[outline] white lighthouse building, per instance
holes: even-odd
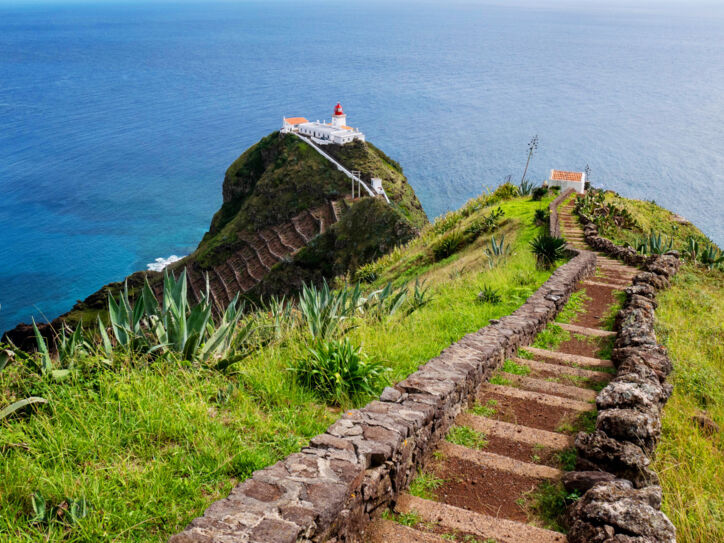
[[[356,140],[365,141],[365,137],[363,133],[357,129],[347,125],[346,115],[340,103],[335,106],[331,122],[321,121],[311,122],[303,117],[284,117],[281,132],[286,133],[293,132],[311,138],[316,144],[344,144]]]

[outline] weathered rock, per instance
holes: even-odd
[[[572,506],[569,515],[570,529],[568,535],[568,543],[603,543],[609,541],[627,541],[619,536],[631,538],[635,541],[655,541],[659,543],[675,543],[675,527],[659,509],[661,501],[661,487],[651,487],[635,490],[629,481],[616,480],[597,484]]]
[[[657,274],[650,272],[642,272],[633,277],[633,283],[636,284],[646,283],[649,284],[657,290],[667,289],[670,285],[669,281],[666,276]]]
[[[646,283],[639,283],[625,288],[624,291],[628,299],[635,295],[645,297],[651,300],[655,298],[656,291],[652,286]]]
[[[720,429],[719,425],[706,415],[702,414],[697,414],[692,417],[692,421],[707,435],[713,435],[719,433]]]
[[[673,365],[667,354],[666,349],[659,345],[645,345],[643,346],[632,346],[615,348],[613,349],[611,358],[618,370],[627,373],[631,372],[637,365],[645,365],[656,373],[662,383],[673,369]]]
[[[603,471],[571,471],[564,474],[562,478],[562,482],[567,492],[578,491],[581,495],[598,483],[609,481],[616,479],[616,475]]]
[[[619,477],[627,479],[633,483],[637,488],[647,486],[651,484],[658,484],[658,476],[648,467],[651,461],[641,447],[633,443],[613,439],[599,430],[590,434],[581,432],[576,435],[575,446],[578,452],[577,469],[589,471],[600,470],[612,473]]]
[[[668,397],[664,389],[659,383],[641,379],[634,374],[630,374],[621,379],[610,382],[598,395],[596,399],[596,404],[599,411],[620,408],[636,409],[641,411],[655,413],[665,402]]]
[[[595,427],[610,437],[620,440],[628,441],[641,446],[644,451],[652,451],[658,442],[661,432],[661,424],[658,409],[647,411],[643,411],[635,409],[624,409],[615,408],[599,411]]]

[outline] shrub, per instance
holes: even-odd
[[[435,261],[439,261],[453,254],[465,244],[465,236],[458,230],[453,230],[444,236],[433,245],[432,250]]]
[[[369,359],[360,348],[352,345],[347,337],[341,341],[333,340],[318,340],[308,351],[308,356],[297,361],[294,367],[289,368],[294,372],[299,383],[303,386],[313,391],[322,399],[332,405],[342,405],[348,401],[375,394],[381,385],[385,383],[387,370],[379,361]]]
[[[538,201],[542,200],[542,198],[546,196],[548,192],[548,187],[540,186],[541,187],[537,187],[532,191],[531,195],[531,199],[534,201]]]
[[[485,303],[497,304],[501,302],[502,298],[499,291],[485,284],[480,291],[477,296],[478,301]]]
[[[490,202],[491,204],[497,201],[506,200],[514,198],[520,195],[520,191],[518,187],[513,184],[510,180],[510,176],[508,176],[503,184],[502,184],[493,192],[492,197]]]
[[[376,262],[370,262],[358,268],[355,273],[355,279],[360,282],[369,283],[374,282],[378,277],[378,266]]]
[[[565,256],[566,252],[565,248],[566,244],[565,240],[559,237],[551,236],[545,233],[537,236],[530,242],[531,248],[536,257],[539,266],[548,269],[554,265],[555,261]]]
[[[454,212],[449,212],[445,215],[437,219],[432,225],[431,230],[436,234],[443,234],[447,232],[456,226],[460,221],[463,217],[462,213],[456,211]]]
[[[544,208],[540,208],[535,211],[534,218],[534,224],[541,226],[548,225],[550,215],[548,210]]]

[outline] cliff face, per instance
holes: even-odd
[[[351,181],[311,147],[294,136],[275,132],[265,137],[242,154],[227,170],[223,184],[223,204],[212,220],[208,231],[194,252],[168,268],[178,275],[185,267],[190,282],[189,295],[197,300],[203,291],[208,277],[213,297],[218,306],[225,306],[238,293],[255,300],[272,293],[293,294],[304,281],[318,281],[354,269],[411,238],[427,219],[415,194],[405,178],[399,165],[369,143],[356,142],[341,146],[330,145],[324,148],[348,169],[362,171],[362,178],[381,177],[392,206],[377,198],[351,199]],[[122,282],[112,283],[75,305],[72,310],[53,322],[57,329],[61,319],[71,323],[94,321],[97,313],[105,308],[108,291],[115,293],[122,288]],[[147,279],[158,293],[161,289],[162,273],[141,271],[126,278],[132,293]],[[21,325],[7,334],[16,342],[23,343],[29,329]]]

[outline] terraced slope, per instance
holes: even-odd
[[[234,243],[235,250],[227,256],[226,260],[208,267],[202,267],[197,261],[184,259],[170,266],[170,270],[177,274],[186,267],[190,285],[189,292],[193,301],[197,302],[204,291],[207,275],[211,294],[218,307],[225,307],[239,293],[247,293],[263,279],[275,264],[292,257],[317,236],[325,232],[340,219],[346,204],[343,200],[327,202],[321,206],[310,210],[305,210],[293,217],[287,222],[260,230],[252,234],[245,232],[238,233],[238,243]],[[158,281],[154,286],[157,295],[161,294],[162,284]]]
[[[401,496],[390,514],[376,522],[367,533],[367,543],[442,542],[555,543],[567,541],[565,534],[549,528],[562,528],[541,508],[542,499],[563,495],[560,481],[566,470],[574,468],[573,434],[590,427],[595,420],[595,393],[610,380],[615,367],[604,355],[615,334],[607,329],[607,316],[617,301],[614,291],[628,284],[638,270],[598,255],[596,278],[581,282],[579,290],[585,293],[583,310],[569,322],[558,325],[568,333],[568,338],[549,348],[529,347],[519,350],[518,356],[506,361],[501,370],[478,390],[475,405],[459,415],[444,444],[439,448],[411,486],[410,492]],[[581,229],[571,215],[572,203],[561,207],[561,233],[574,246],[584,248]]]

